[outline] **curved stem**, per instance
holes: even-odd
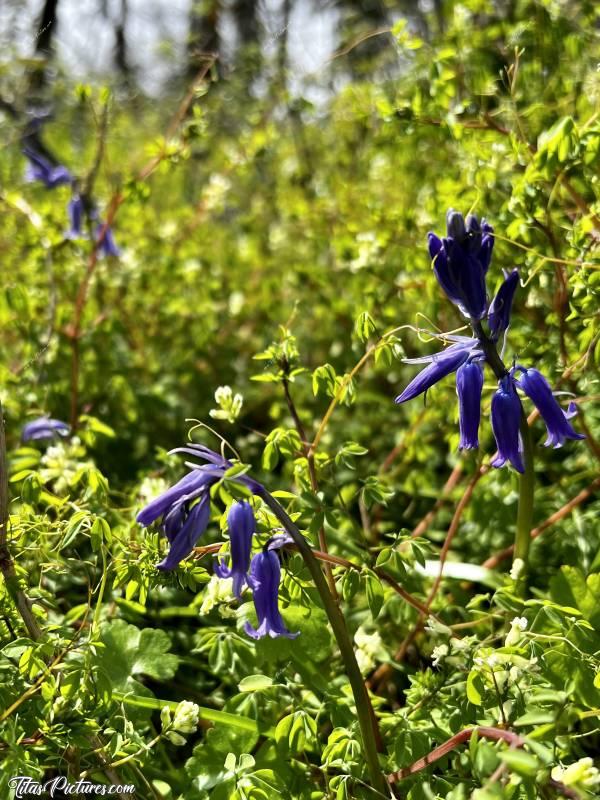
[[[378,724],[364,680],[359,668],[343,614],[330,591],[323,572],[308,543],[298,528],[275,498],[260,484],[254,490],[272,511],[292,538],[301,554],[317,588],[337,642],[354,697],[357,715],[362,737],[363,751],[371,779],[372,787],[384,797],[390,797],[390,789],[379,762],[378,751],[383,750]]]
[[[523,449],[524,472],[520,477],[519,495],[513,564],[516,568],[517,574],[517,593],[521,595],[525,594],[528,566],[528,559],[531,540],[534,500],[534,481],[533,450],[531,434],[524,411],[521,408],[520,431]]]

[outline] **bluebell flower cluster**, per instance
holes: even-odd
[[[190,554],[209,524],[211,509],[210,489],[234,466],[228,459],[201,445],[192,444],[172,451],[191,455],[207,463],[195,466],[178,482],[148,504],[137,516],[137,522],[146,527],[158,521],[170,545],[168,554],[157,566],[160,570],[171,571]],[[257,629],[246,622],[245,630],[253,639],[265,636],[294,638],[299,634],[288,631],[279,612],[278,595],[280,580],[280,562],[275,550],[289,542],[288,537],[278,535],[269,540],[261,552],[251,557],[253,537],[256,531],[256,522],[252,506],[246,500],[232,503],[227,519],[230,538],[230,566],[223,558],[215,565],[215,573],[222,578],[233,578],[233,594],[239,598],[246,585],[251,589],[258,621]],[[235,480],[258,495],[263,487],[247,475],[238,475]]]
[[[116,244],[111,227],[100,221],[93,203],[83,197],[80,192],[77,181],[66,167],[58,163],[45,147],[41,145],[38,135],[41,123],[39,121],[34,134],[30,133],[25,136],[26,143],[23,148],[23,153],[28,160],[25,176],[26,181],[37,181],[43,183],[47,189],[53,189],[59,186],[69,184],[72,191],[72,195],[67,206],[67,215],[69,223],[69,227],[65,234],[66,238],[75,240],[85,237],[84,223],[87,216],[94,225],[94,236],[98,244],[98,250],[101,255],[117,257],[121,254]]]
[[[25,179],[30,182],[37,181],[42,182],[46,188],[53,189],[61,185],[70,184],[73,179],[71,174],[67,168],[62,165],[53,163],[47,158],[40,153],[36,152],[31,146],[25,146],[22,151],[29,161],[25,175]]]
[[[46,440],[53,439],[57,437],[65,437],[69,435],[70,431],[70,426],[66,423],[60,420],[46,417],[40,417],[24,425],[21,436],[23,442]]]
[[[546,446],[560,447],[566,439],[586,438],[575,431],[569,421],[577,411],[573,402],[565,412],[559,405],[548,382],[538,370],[517,365],[506,370],[495,347],[508,331],[515,292],[519,281],[518,270],[504,274],[504,281],[489,304],[486,288],[486,277],[491,261],[494,243],[493,227],[484,219],[480,223],[473,213],[465,220],[461,213],[451,209],[447,212],[447,235],[441,238],[431,231],[428,235],[429,251],[437,280],[447,296],[470,322],[474,335],[470,337],[448,335],[441,337],[450,343],[443,351],[422,358],[406,359],[406,363],[423,363],[427,365],[396,398],[395,403],[403,403],[425,392],[441,379],[455,372],[459,411],[460,449],[473,449],[479,447],[479,432],[485,363],[492,367],[499,384],[491,402],[491,420],[498,453],[491,463],[497,468],[509,462],[519,472],[524,472],[523,449],[519,430],[523,410],[517,390],[521,391],[533,401],[546,425],[548,434]],[[488,332],[481,325],[485,320]]]

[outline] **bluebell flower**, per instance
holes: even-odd
[[[216,565],[214,571],[221,578],[233,578],[233,594],[239,598],[245,585],[250,585],[248,574],[253,536],[256,529],[256,522],[251,505],[244,500],[233,504],[228,514],[227,523],[230,537],[231,567],[227,566],[226,562],[222,560]]]
[[[476,449],[479,445],[478,437],[481,409],[481,397],[484,378],[483,369],[480,361],[468,361],[460,366],[456,373],[456,388],[459,404],[459,426],[460,434],[459,449]]]
[[[163,570],[174,570],[180,562],[191,553],[198,540],[207,528],[210,517],[210,489],[234,465],[219,454],[201,445],[191,444],[171,451],[175,453],[185,453],[208,463],[195,467],[174,485],[153,500],[138,513],[137,518],[138,523],[146,527],[158,521],[170,544],[169,554],[156,566]],[[261,485],[244,475],[235,478],[253,491]]]
[[[68,204],[67,210],[69,221],[69,229],[66,236],[71,239],[81,238],[84,234],[83,229],[85,210],[85,205],[81,197],[78,193],[73,195]]]
[[[491,409],[491,416],[492,428],[496,441],[498,453],[491,463],[495,467],[502,467],[508,460],[520,474],[524,472],[519,430],[521,415],[521,403],[516,391],[514,379],[511,375],[506,375],[499,383],[499,387],[492,398]]]
[[[253,589],[253,598],[259,627],[255,628],[247,621],[244,627],[247,634],[253,638],[258,639],[268,635],[272,638],[282,636],[292,639],[297,637],[299,633],[291,633],[286,627],[279,610],[278,601],[278,594],[281,568],[278,556],[273,550],[267,549],[253,556],[250,573]]]
[[[191,553],[197,541],[207,528],[210,517],[210,487],[221,478],[224,470],[216,468],[211,465],[205,465],[191,471],[173,486],[146,506],[137,516],[137,521],[145,527],[161,519],[161,527],[170,544],[169,554],[156,566],[163,570],[174,570],[181,561]]]
[[[40,417],[24,425],[22,432],[22,438],[23,442],[50,439],[58,436],[63,437],[67,437],[70,431],[70,426],[63,421],[46,417]]]
[[[26,180],[31,181],[40,181],[49,189],[72,182],[72,176],[68,169],[61,165],[55,165],[49,159],[42,155],[30,146],[25,146],[22,151],[29,161],[26,173]]]
[[[436,277],[450,300],[457,305],[464,315],[478,321],[485,315],[487,298],[486,297],[485,276],[490,263],[493,246],[493,229],[484,219],[480,225],[475,215],[468,215],[466,225],[462,214],[450,208],[447,214],[447,236],[441,239],[433,232],[428,233],[429,251]]]
[[[98,247],[101,254],[105,256],[110,256],[117,257],[121,255],[121,251],[116,244],[112,230],[110,226],[105,225],[105,223],[100,223],[96,229],[96,239],[99,243]]]
[[[519,281],[519,277],[518,270],[514,269],[510,274],[504,273],[505,279],[491,303],[488,312],[488,324],[492,340],[495,341],[508,329],[510,322],[510,317],[514,295]]]
[[[548,436],[545,445],[560,448],[566,439],[580,440],[586,437],[582,434],[578,434],[573,428],[568,419],[576,413],[575,404],[570,405],[568,413],[564,411],[558,403],[547,380],[537,369],[518,367],[517,371],[522,372],[522,377],[516,382],[518,387],[526,393],[536,406],[546,425]]]
[[[474,338],[438,334],[453,343],[440,353],[416,359],[404,359],[405,363],[423,363],[427,365],[396,398],[395,403],[403,403],[426,391],[438,381],[456,371],[456,388],[459,405],[460,450],[477,448],[485,363],[491,366],[500,385],[492,400],[492,426],[498,447],[498,456],[491,462],[496,468],[510,462],[520,473],[524,471],[519,432],[522,409],[517,389],[521,389],[533,400],[545,422],[548,432],[546,444],[560,447],[566,439],[586,438],[575,432],[569,421],[574,414],[572,407],[566,412],[558,405],[546,380],[537,370],[520,367],[507,371],[496,349],[496,342],[508,331],[514,295],[519,281],[518,270],[504,274],[504,280],[486,312],[485,277],[489,267],[494,244],[493,229],[484,219],[480,225],[475,215],[468,216],[466,222],[460,213],[450,209],[447,214],[447,237],[441,239],[433,233],[428,234],[429,250],[437,279],[449,298],[469,317]],[[486,317],[490,335],[485,334],[481,321]],[[514,377],[516,371],[523,372],[523,377],[517,382]]]
[[[401,394],[394,399],[397,404],[403,403],[426,391],[441,379],[454,372],[469,359],[469,356],[476,352],[477,340],[464,337],[463,341],[456,342],[442,351],[429,356],[412,359],[406,359],[404,363],[424,363],[428,364],[408,385]]]

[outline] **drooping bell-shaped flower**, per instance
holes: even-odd
[[[300,633],[291,633],[286,627],[279,610],[278,601],[278,594],[281,569],[279,559],[275,551],[267,549],[255,555],[251,562],[250,577],[253,588],[253,598],[259,627],[255,628],[247,621],[244,627],[246,633],[254,639],[258,639],[268,635],[273,638],[283,636],[292,639],[297,637]]]
[[[121,250],[116,244],[111,227],[103,223],[101,223],[97,226],[95,235],[98,242],[98,248],[100,253],[105,256],[117,257],[121,255]]]
[[[459,426],[460,434],[459,449],[476,449],[479,445],[478,434],[481,411],[481,400],[484,375],[482,366],[479,361],[470,361],[461,365],[456,372],[456,388],[459,405]]]
[[[521,450],[519,429],[521,416],[521,403],[516,391],[513,376],[507,375],[499,383],[499,387],[492,398],[491,409],[491,418],[492,428],[496,441],[498,453],[491,463],[495,467],[502,467],[508,460],[518,472],[524,473],[524,468]]]
[[[510,274],[504,273],[505,279],[491,303],[488,312],[488,324],[492,340],[495,341],[502,336],[509,326],[510,322],[510,317],[514,295],[519,281],[519,277],[518,270],[514,269]]]
[[[469,215],[466,222],[460,213],[451,208],[447,214],[447,237],[440,238],[432,232],[428,233],[429,249],[435,275],[448,297],[468,317],[478,320],[484,316],[486,309],[486,297],[485,276],[490,263],[493,245],[493,229],[484,219],[480,225],[475,215]]]
[[[170,544],[170,549],[166,558],[156,566],[164,570],[172,570],[192,551],[199,538],[207,528],[210,517],[210,489],[217,482],[222,479],[227,471],[234,465],[221,455],[201,445],[189,444],[183,447],[177,448],[171,453],[183,453],[208,463],[194,468],[175,484],[144,507],[137,515],[137,522],[146,527],[158,521]],[[263,488],[255,481],[243,474],[234,479],[254,492]]]
[[[414,359],[406,359],[404,363],[427,363],[428,365],[415,377],[395,400],[398,404],[403,403],[426,391],[443,378],[450,374],[467,361],[471,352],[476,345],[476,339],[466,339],[449,346],[444,350],[431,356]]]
[[[545,445],[560,448],[566,439],[585,439],[584,435],[576,432],[569,421],[569,417],[573,416],[573,409],[570,405],[569,411],[565,412],[558,403],[547,380],[537,369],[532,368],[526,369],[521,367],[517,368],[522,372],[522,376],[517,382],[517,386],[524,391],[536,406],[546,425],[548,436]]]
[[[177,532],[171,529],[169,538],[171,546],[167,555],[156,567],[161,570],[168,571],[175,569],[183,559],[191,553],[198,540],[207,528],[210,517],[210,495],[206,490],[197,502],[188,509]]]
[[[22,430],[22,439],[24,442],[42,440],[54,438],[58,436],[67,437],[70,431],[70,426],[63,421],[46,417],[41,417],[26,424]]]
[[[68,204],[67,210],[69,221],[69,229],[66,235],[70,239],[76,239],[80,238],[84,235],[83,228],[85,209],[84,203],[82,197],[78,194],[74,194]]]
[[[72,181],[72,176],[68,169],[62,165],[58,164],[54,164],[47,158],[30,146],[26,146],[22,149],[29,162],[26,172],[25,179],[30,182],[39,181],[43,183],[47,189],[52,189]]]
[[[248,574],[253,536],[256,529],[256,522],[251,505],[244,500],[233,504],[228,514],[227,521],[230,537],[231,567],[227,566],[224,560],[215,565],[214,571],[221,578],[233,577],[233,594],[239,598],[245,585],[250,585]]]

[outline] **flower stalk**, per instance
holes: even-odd
[[[310,546],[300,531],[283,508],[262,485],[256,492],[275,515],[291,537],[300,552],[317,588],[337,642],[353,694],[362,738],[363,750],[373,788],[384,797],[391,797],[390,788],[380,764],[378,753],[384,750],[376,718],[366,686],[359,668],[343,615],[334,597],[330,591],[325,577],[317,560]]]
[[[525,412],[521,408],[520,432],[523,449],[524,472],[520,476],[520,482],[513,564],[517,593],[521,595],[525,594],[528,568],[528,562],[533,522],[534,496],[535,479],[534,474],[534,459],[531,433]]]

